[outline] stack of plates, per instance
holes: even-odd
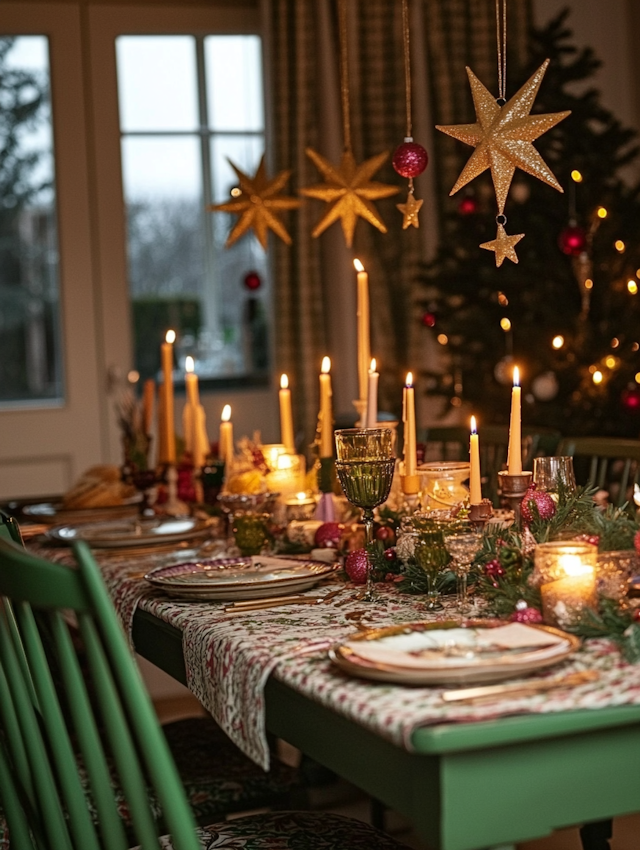
[[[265,598],[296,593],[310,588],[337,569],[336,565],[318,561],[303,561],[292,558],[254,556],[237,559],[223,558],[188,562],[154,569],[145,576],[146,580],[171,596],[185,599],[222,601],[246,599]]]
[[[209,536],[211,532],[211,525],[206,521],[190,517],[173,518],[132,519],[107,522],[96,522],[58,526],[49,530],[48,536],[56,541],[68,544],[76,540],[83,540],[93,547],[107,549],[126,549],[130,548],[166,546]]]
[[[507,623],[471,621],[464,626],[454,622],[419,623],[369,630],[333,647],[329,653],[332,661],[345,672],[369,679],[408,685],[463,684],[498,681],[527,674],[558,663],[573,653],[581,643],[577,638],[552,627]]]

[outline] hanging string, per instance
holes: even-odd
[[[507,0],[496,0],[496,26],[497,48],[498,76],[498,80],[499,98],[503,103],[506,102],[506,82],[507,60],[506,42],[507,36]]]
[[[343,126],[344,148],[348,151],[352,151],[350,116],[349,85],[348,58],[347,27],[347,13],[346,0],[339,0],[338,8],[339,18],[339,41],[340,57],[341,79],[341,95]]]
[[[405,78],[406,116],[406,137],[411,139],[412,135],[411,87],[410,48],[408,0],[402,0],[402,15],[403,37],[404,64]]]

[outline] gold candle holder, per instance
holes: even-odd
[[[473,527],[481,531],[485,525],[493,516],[493,506],[491,500],[485,497],[480,503],[470,505],[468,519]]]
[[[516,474],[510,474],[507,470],[498,471],[498,475],[502,497],[506,499],[514,513],[514,524],[516,528],[521,528],[521,502],[530,485],[532,477],[532,471],[526,471]]]

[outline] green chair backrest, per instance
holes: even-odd
[[[39,559],[13,543],[0,538],[0,798],[9,826],[12,850],[120,850],[131,847],[115,805],[110,772],[115,773],[130,810],[134,837],[145,850],[160,847],[157,838],[161,830],[150,804],[148,788],[153,788],[162,808],[162,818],[177,850],[200,850],[194,819],[165,739],[97,567],[86,545],[80,542],[74,546],[76,569]],[[93,707],[68,629],[77,627],[83,640],[91,684],[97,697],[98,708]],[[62,685],[51,675],[53,663],[61,673]]]
[[[18,523],[14,517],[5,513],[4,511],[0,510],[0,538],[21,544],[23,543],[22,538]]]
[[[633,503],[634,486],[640,479],[640,440],[598,437],[566,437],[559,444],[556,451],[557,456],[570,456],[575,458],[576,477],[578,484],[593,486],[609,491],[610,502],[620,507],[627,502]]]
[[[497,473],[506,467],[508,450],[509,430],[507,426],[489,426],[480,427],[480,461],[484,496],[491,499],[495,507],[499,506],[498,479]],[[451,461],[469,459],[469,428],[454,426],[427,429],[426,433],[427,453],[426,460],[444,460]],[[558,432],[540,428],[532,428],[522,427],[522,455],[523,469],[531,471],[534,457],[544,454],[553,454],[560,437]]]

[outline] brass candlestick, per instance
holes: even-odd
[[[493,506],[490,499],[485,498],[479,503],[470,505],[468,518],[472,526],[477,530],[482,531],[485,525],[493,515]]]
[[[498,472],[501,494],[508,502],[510,507],[514,513],[514,526],[519,529],[521,526],[521,501],[530,485],[533,473],[530,471],[524,471],[518,474],[511,474],[506,470]]]

